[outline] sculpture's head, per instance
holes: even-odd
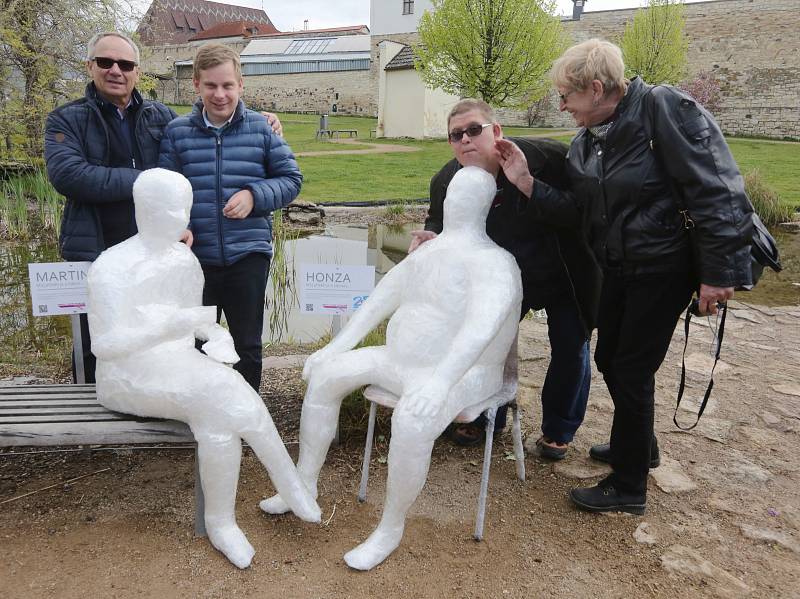
[[[497,184],[495,179],[490,173],[479,167],[473,166],[468,166],[459,170],[452,179],[448,187],[444,209],[445,228],[467,224],[478,224],[484,227],[486,217],[497,192]]]
[[[143,171],[135,181],[133,188],[136,221],[140,235],[150,240],[171,243],[180,239],[181,235],[188,225],[193,196],[191,184],[182,174],[163,169],[158,168]]]

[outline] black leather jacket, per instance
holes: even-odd
[[[699,282],[724,287],[750,284],[749,242],[752,234],[751,205],[744,191],[743,179],[720,130],[712,116],[689,96],[670,86],[651,86],[636,78],[630,83],[605,140],[596,139],[587,129],[582,129],[572,141],[568,157],[568,174],[571,180],[571,194],[560,193],[537,181],[534,187],[534,201],[552,221],[567,222],[581,217],[586,235],[601,266],[638,274],[694,269]],[[681,211],[685,207],[694,223],[693,244],[689,238]]]

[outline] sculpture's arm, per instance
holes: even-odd
[[[521,283],[516,265],[509,256],[509,268],[499,270],[494,262],[481,266],[475,262],[472,266],[481,271],[481,277],[472,277],[468,293],[470,298],[462,326],[451,343],[451,350],[435,368],[432,376],[415,389],[406,394],[402,403],[404,409],[419,417],[431,417],[444,405],[441,399],[447,396],[452,388],[470,369],[498,334],[512,312],[516,318],[520,309],[518,300],[521,296]]]
[[[331,356],[353,349],[369,332],[397,310],[401,300],[403,289],[407,280],[412,258],[410,257],[394,267],[386,274],[367,299],[356,311],[336,337],[324,347],[313,354],[306,361],[302,375],[304,380],[308,380],[311,370],[318,364]]]
[[[97,312],[90,312],[89,317],[90,329],[92,333],[92,351],[98,358],[112,360],[145,350],[161,343],[180,339],[214,323],[217,312],[213,306],[199,306],[188,308],[178,308],[174,306],[161,304],[150,304],[133,308],[132,313],[122,317],[116,314],[104,315]]]

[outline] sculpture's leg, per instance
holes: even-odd
[[[312,372],[301,412],[299,457],[297,467],[301,479],[313,497],[317,498],[317,481],[331,443],[335,435],[342,399],[351,391],[364,385],[376,382],[386,384],[382,379],[391,369],[384,359],[384,349],[380,347],[362,349],[340,355],[321,365]],[[261,502],[260,506],[263,511],[274,514],[285,513],[290,508],[279,494]]]
[[[287,451],[269,414],[265,413],[258,417],[259,422],[258,426],[246,432],[242,435],[265,467],[276,490],[287,506],[293,513],[305,521],[318,523],[321,519],[321,511],[306,486],[300,478],[293,462]]]
[[[388,474],[385,505],[380,523],[367,540],[346,554],[344,558],[350,568],[368,570],[380,563],[394,551],[399,544],[403,534],[406,515],[426,482],[434,441],[436,437],[418,429],[420,422],[404,425],[405,418],[398,418],[398,412],[394,413],[392,421],[392,431],[388,459]]]
[[[197,441],[202,485],[205,498],[205,519],[208,536],[213,546],[223,553],[233,564],[240,568],[245,568],[249,566],[255,551],[235,522],[235,502],[241,456],[241,444],[239,438],[217,433],[212,435],[194,431]]]

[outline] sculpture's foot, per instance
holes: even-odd
[[[383,530],[379,527],[370,535],[366,541],[344,555],[344,559],[348,566],[354,569],[361,570],[369,570],[384,561],[399,545],[403,533],[402,529],[389,531]]]
[[[321,510],[314,499],[314,495],[305,493],[294,502],[296,506],[290,507],[279,494],[273,496],[260,502],[259,505],[260,509],[266,513],[275,515],[287,513],[291,511],[301,519],[307,522],[318,523],[321,521]]]
[[[268,499],[262,500],[259,504],[260,509],[266,513],[275,515],[287,513],[291,510],[278,493]]]
[[[208,536],[213,546],[225,555],[229,561],[239,568],[243,569],[249,567],[255,553],[254,549],[247,539],[243,532],[234,524],[207,528]]]

